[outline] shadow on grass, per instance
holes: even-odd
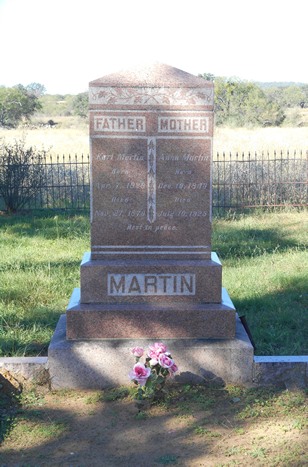
[[[284,414],[293,411],[293,422],[305,402],[302,394],[284,398],[282,391],[269,389],[211,388],[203,386],[196,387],[185,385],[171,390],[168,400],[145,412],[139,412],[129,398],[105,402],[104,393],[63,391],[55,392],[48,397],[50,403],[33,404],[23,409],[16,421],[17,425],[12,437],[0,451],[2,465],[18,465],[22,459],[22,465],[105,466],[133,466],[144,467],[170,464],[191,465],[195,462],[203,462],[195,465],[222,465],[221,462],[241,462],[244,454],[253,461],[256,446],[269,446],[264,440],[256,441],[255,434],[251,442],[250,430],[254,431],[261,421],[270,425],[272,417],[274,422],[279,422],[279,412],[284,410]],[[285,441],[280,432],[276,429],[269,455],[286,451]],[[300,465],[303,453],[303,449],[296,460],[300,463],[290,465]]]
[[[275,228],[256,229],[248,228],[244,228],[234,223],[229,222],[226,227],[218,226],[214,229],[212,242],[213,248],[222,260],[231,259],[237,259],[252,258],[264,255],[266,253],[271,254],[277,251],[284,252],[296,248],[305,251],[307,248],[307,244],[294,241],[287,238],[280,228]]]
[[[14,235],[20,235],[24,237],[41,237],[45,239],[70,238],[75,238],[83,236],[89,236],[90,225],[89,212],[68,211],[44,210],[42,211],[34,211],[21,213],[10,215],[4,214],[0,216],[0,228],[5,229],[10,233]]]
[[[238,313],[245,316],[256,345],[255,355],[308,355],[308,350],[307,341],[308,319],[307,308],[308,310],[308,299],[307,282],[305,277],[286,277],[285,283],[278,292],[260,295],[252,294],[251,298],[235,299],[233,301]]]
[[[9,434],[11,430],[14,426],[17,415],[20,408],[20,403],[19,398],[21,389],[17,381],[10,382],[10,374],[4,371],[4,375],[0,373],[0,445]]]

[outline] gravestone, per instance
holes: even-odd
[[[147,68],[131,70],[110,75],[91,82],[89,91],[90,113],[91,177],[91,252],[85,253],[80,270],[80,288],[74,290],[66,314],[62,319],[50,348],[50,362],[61,348],[67,353],[82,352],[83,345],[91,355],[109,352],[110,362],[117,358],[113,348],[126,348],[129,339],[144,341],[148,339],[171,340],[173,344],[197,349],[197,353],[205,347],[215,362],[213,349],[233,348],[233,356],[237,347],[236,332],[244,333],[236,319],[235,310],[226,290],[222,288],[222,266],[216,254],[211,249],[211,212],[213,121],[213,83],[166,65],[156,65]],[[102,378],[93,377],[97,384],[102,384]],[[230,369],[230,350],[226,365]],[[65,327],[65,338],[59,336]],[[89,379],[89,369],[84,367]],[[245,336],[242,341],[250,344]]]
[[[216,254],[211,252],[211,180],[213,121],[213,83],[165,65],[156,65],[151,69],[107,76],[90,83],[90,133],[92,176],[91,211],[91,253],[85,255],[81,267],[80,299],[77,291],[67,311],[67,339],[110,338],[170,338],[174,337],[235,338],[235,310],[221,284],[221,265]]]

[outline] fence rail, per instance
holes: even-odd
[[[220,153],[215,154],[213,159],[212,194],[212,202],[213,212],[219,213],[228,210],[242,210],[247,208],[283,206],[308,206],[308,150],[297,152],[281,151],[242,154]],[[36,191],[36,195],[23,207],[27,209],[71,209],[90,210],[90,165],[89,156],[68,156],[55,157],[49,156],[44,159],[43,164],[45,175],[45,183]],[[0,209],[4,208],[2,199],[0,201]]]

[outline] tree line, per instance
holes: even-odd
[[[256,83],[235,78],[217,77],[210,73],[203,73],[198,76],[214,82],[215,93],[214,98],[215,122],[217,126],[221,125],[241,127],[248,126],[279,126],[285,121],[288,109],[300,109],[308,107],[308,84],[262,83]],[[10,88],[0,87],[0,127],[15,127],[23,121],[29,121],[31,117],[38,113],[49,116],[66,115],[72,115],[84,118],[88,117],[88,93],[84,92],[77,95],[45,95],[45,87],[38,83],[31,83],[30,85],[24,86],[20,84]]]
[[[20,121],[24,119],[29,120],[33,114],[42,108],[39,98],[45,91],[45,87],[37,83],[33,83],[27,86],[24,86],[20,84],[10,88],[0,87],[0,126],[5,127],[16,127]]]
[[[256,83],[242,80],[235,78],[215,77],[213,74],[205,73],[199,76],[209,80],[214,81],[214,99],[215,121],[216,125],[226,125],[242,127],[247,125],[256,126],[279,126],[285,121],[287,108],[303,108],[308,107],[308,84],[297,85],[293,84],[288,85],[278,84],[267,85],[266,83]]]

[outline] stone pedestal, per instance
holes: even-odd
[[[74,291],[66,313],[64,340],[63,317],[61,324],[62,333],[49,348],[49,361],[54,375],[53,384],[61,385],[61,377],[66,381],[65,387],[69,387],[69,380],[60,368],[70,369],[65,354],[75,368],[72,374],[83,375],[83,382],[78,384],[98,387],[107,384],[107,368],[120,360],[127,361],[130,346],[136,346],[141,339],[170,341],[183,357],[176,355],[176,360],[182,373],[201,376],[197,366],[215,370],[218,358],[222,370],[216,374],[232,382],[248,381],[250,373],[244,365],[242,377],[238,360],[232,361],[237,351],[243,352],[242,339],[236,336],[236,312],[226,290],[222,289],[222,266],[216,254],[211,251],[211,214],[213,114],[213,83],[166,65],[156,65],[149,68],[123,72],[101,78],[90,83],[91,203],[91,252],[85,254],[80,269],[80,288]],[[127,371],[122,366],[121,371],[108,382],[125,383]],[[96,366],[104,354],[105,361],[100,369]],[[77,378],[73,375],[71,384],[76,385]],[[239,367],[232,376],[234,366]],[[88,350],[93,357],[87,357]]]
[[[115,303],[85,304],[80,302],[80,289],[75,289],[67,310],[67,339],[82,340],[87,339],[134,338],[138,339],[143,338],[161,339],[180,338],[235,338],[235,310],[226,290],[223,290],[221,303],[176,303],[169,302],[164,304],[164,307],[158,307],[156,303],[147,302],[143,303]]]
[[[66,335],[66,316],[62,315],[59,321],[50,345],[48,358],[51,383],[54,389],[70,388],[83,389],[101,389],[129,384],[128,374],[134,362],[134,358],[131,353],[131,348],[135,346],[147,347],[154,340],[144,339],[121,339],[67,340]],[[230,339],[164,339],[180,369],[179,373],[175,378],[175,382],[182,383],[219,383],[224,382],[248,386],[252,384],[253,360],[253,348],[245,331],[239,319],[236,319],[236,338]]]

